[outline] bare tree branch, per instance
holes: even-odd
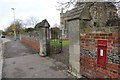
[[[39,20],[38,18],[31,16],[27,21],[28,26],[29,25],[32,25],[34,27],[37,23]]]
[[[70,8],[71,6],[75,6],[75,5],[77,1],[78,0],[70,0],[68,1],[63,3],[61,2],[57,2],[58,4],[59,5],[55,7],[57,7],[57,10],[61,10],[61,9],[65,10],[66,8],[66,10]]]

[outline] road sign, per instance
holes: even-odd
[[[14,31],[16,30],[16,26],[14,24],[12,27],[13,32]]]

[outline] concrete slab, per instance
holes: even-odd
[[[67,78],[67,75],[61,71],[64,70],[66,66],[63,63],[59,62],[56,61],[48,57],[41,57],[37,54],[32,54],[30,55],[24,56],[12,58],[5,59],[5,62],[3,71],[4,75],[3,73],[3,78]],[[60,68],[61,66],[61,70]]]

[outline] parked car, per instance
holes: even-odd
[[[5,35],[1,34],[1,38],[5,38]]]

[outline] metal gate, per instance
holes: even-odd
[[[61,53],[62,51],[62,41],[61,32],[59,28],[56,27],[54,28],[49,29],[51,30],[51,34],[50,47],[50,51],[51,55],[53,53]]]

